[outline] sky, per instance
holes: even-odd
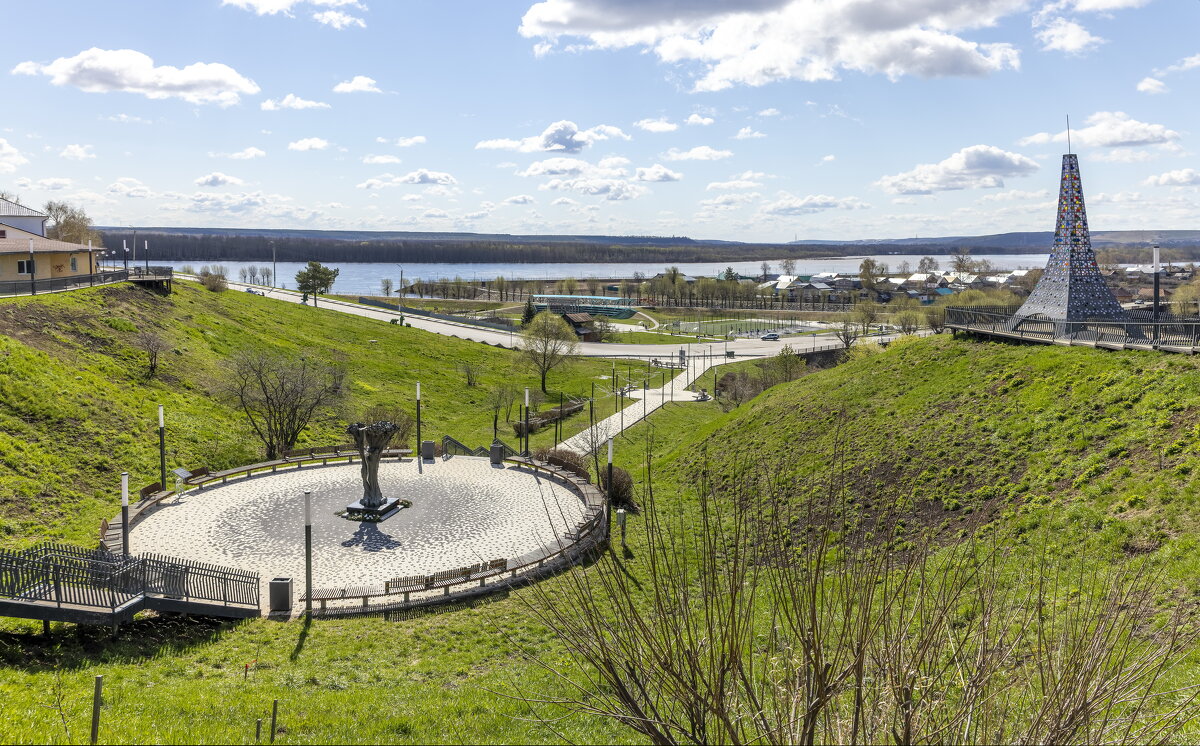
[[[1200,88],[1200,0],[471,0],[41,0],[35,3],[0,0],[7,34],[0,50],[0,187],[36,207],[54,198],[82,206],[99,225],[443,231],[674,236],[764,242],[897,238],[1053,230],[1059,171],[1069,116],[1093,230],[1200,229],[1200,165],[1195,131]]]

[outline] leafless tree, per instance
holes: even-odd
[[[336,404],[343,393],[344,369],[326,364],[306,356],[294,357],[259,349],[241,351],[233,357],[230,372],[224,386],[225,392],[247,417],[255,433],[264,444],[267,460],[277,459],[284,451],[292,449],[303,430],[326,408]]]
[[[833,333],[847,350],[852,346],[859,336],[859,329],[851,315],[848,313],[841,313],[833,329]]]
[[[146,378],[152,378],[156,376],[159,364],[160,354],[170,351],[171,346],[167,340],[154,332],[145,331],[138,334],[135,340],[136,347],[146,355]]]
[[[545,393],[548,372],[562,364],[578,349],[578,340],[573,330],[563,319],[549,312],[541,312],[525,328],[521,345],[521,355],[526,364],[538,372],[540,377],[541,391]]]
[[[644,547],[634,572],[614,552],[564,573],[553,590],[535,584],[524,597],[528,607],[566,646],[571,663],[532,655],[570,694],[553,699],[522,694],[532,706],[546,703],[618,722],[654,744],[975,743],[1165,743],[1185,728],[1198,693],[1196,685],[1164,686],[1168,676],[1198,636],[1185,611],[1156,614],[1162,579],[1132,563],[1101,571],[1085,556],[1066,558],[1011,547],[1001,540],[972,537],[944,547],[927,531],[905,527],[901,496],[849,491],[840,442],[818,487],[786,477],[766,463],[743,465],[734,479],[711,479],[702,453],[690,480],[697,492],[691,517],[660,509],[654,499],[651,459],[647,457],[644,514],[636,544]]]
[[[940,334],[945,327],[945,311],[944,307],[936,306],[930,306],[925,309],[924,314],[926,323],[933,332]]]
[[[380,290],[385,297],[389,297],[393,289],[393,280],[390,278],[381,278],[380,283]]]
[[[857,304],[852,312],[854,318],[862,327],[863,334],[866,335],[870,333],[870,329],[876,322],[879,318],[881,311],[880,305],[872,301],[868,300]]]
[[[466,387],[474,387],[477,383],[479,369],[477,365],[471,362],[463,362],[459,364],[459,369],[464,376]]]

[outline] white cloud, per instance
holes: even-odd
[[[378,165],[387,164],[398,164],[402,162],[399,157],[392,155],[368,155],[363,158],[362,162],[366,164]]]
[[[350,80],[341,82],[333,88],[333,92],[338,93],[353,93],[357,92],[380,93],[381,91],[377,86],[376,81],[372,78],[361,75],[356,75]]]
[[[554,199],[551,203],[552,206],[566,206],[570,207],[577,206],[581,203],[573,199],[566,197],[561,197]]]
[[[503,204],[514,205],[525,205],[534,204],[536,201],[531,195],[523,194],[509,197],[503,200]]]
[[[411,137],[402,137],[397,139],[394,143],[397,147],[410,147],[417,144],[423,144],[427,142],[426,136],[418,135]]]
[[[130,177],[123,177],[108,186],[106,191],[111,194],[132,199],[148,199],[156,196],[154,192],[138,179]]]
[[[1110,148],[1142,146],[1168,143],[1179,139],[1179,133],[1169,129],[1162,125],[1143,122],[1133,119],[1123,112],[1109,112],[1101,111],[1093,114],[1087,120],[1088,126],[1080,129],[1073,129],[1070,134],[1072,143],[1081,143],[1089,146]],[[1023,138],[1017,142],[1021,145],[1039,145],[1054,142],[1066,142],[1068,138],[1066,130],[1055,134],[1043,132]]]
[[[331,108],[329,104],[317,101],[304,99],[290,93],[280,100],[268,99],[260,103],[260,108],[265,111],[274,111],[284,109],[300,110],[317,108],[322,109],[326,109]]]
[[[243,150],[229,155],[228,158],[236,160],[251,160],[257,158],[266,156],[266,152],[256,147],[251,146]]]
[[[635,176],[636,180],[646,182],[672,182],[682,180],[682,174],[673,171],[660,164],[654,164],[653,166],[647,167],[640,167],[635,170]]]
[[[449,215],[446,211],[436,208],[429,208],[420,217],[428,219],[448,219]]]
[[[1042,49],[1046,51],[1060,51],[1072,54],[1080,54],[1105,43],[1105,39],[1092,34],[1079,24],[1062,17],[1055,17],[1036,33],[1036,37],[1043,44]]]
[[[448,173],[432,171],[422,168],[401,176],[396,176],[392,174],[384,174],[378,177],[369,179],[357,185],[357,188],[372,190],[403,185],[438,185],[445,186],[457,184],[457,180]]]
[[[15,146],[11,145],[6,139],[0,137],[0,173],[13,173],[21,166],[30,162],[18,150]]]
[[[151,124],[151,121],[140,117],[120,113],[120,114],[104,117],[103,120],[128,124]]]
[[[689,116],[685,122],[688,125],[694,125],[705,126],[713,124],[715,120],[711,117],[707,117],[694,113]]]
[[[65,147],[59,152],[59,156],[66,159],[82,161],[96,158],[96,156],[92,151],[93,145],[70,144]]]
[[[1036,190],[1030,191],[1014,189],[1004,191],[986,195],[976,200],[980,203],[1003,202],[1009,202],[1027,200],[1043,200],[1049,198],[1051,194],[1046,190]]]
[[[852,210],[867,209],[871,206],[854,197],[839,198],[827,195],[809,195],[801,197],[787,193],[782,193],[779,199],[763,207],[762,212],[767,215],[786,216],[793,216],[804,215],[831,210]]]
[[[894,194],[928,194],[938,191],[949,191],[976,188],[995,188],[1004,186],[1003,178],[1030,174],[1038,169],[1038,164],[1028,157],[987,145],[976,145],[962,149],[939,163],[919,165],[911,171],[881,178],[876,184],[886,192]]]
[[[727,158],[733,155],[732,151],[722,150],[718,150],[708,146],[698,146],[686,151],[680,151],[679,149],[673,148],[663,155],[665,159],[674,161],[687,160],[717,160]]]
[[[1148,0],[1073,0],[1072,5],[1074,10],[1082,12],[1106,12],[1123,9],[1142,7],[1150,1]]]
[[[967,3],[938,0],[915,2],[886,2],[882,0],[743,0],[735,4],[721,0],[589,0],[543,0],[532,5],[522,19],[520,34],[556,45],[564,37],[584,38],[589,42],[581,48],[608,49],[639,47],[651,49],[665,64],[695,63],[700,71],[693,90],[714,91],[737,85],[758,86],[785,78],[812,81],[837,79],[842,70],[899,77],[982,76],[1019,66],[1019,53],[1011,43],[979,43],[960,36],[961,32],[994,26],[999,19],[1026,8],[1027,0],[977,0]]]
[[[1190,168],[1188,169],[1174,170],[1147,178],[1144,183],[1151,186],[1179,186],[1200,185],[1200,173]]]
[[[766,135],[760,132],[753,130],[751,127],[747,126],[740,129],[734,137],[739,140],[761,138],[766,137]]]
[[[758,193],[754,192],[752,193],[735,193],[725,194],[709,199],[700,201],[699,205],[706,210],[713,211],[725,211],[734,210],[761,199],[762,195]]]
[[[550,125],[540,135],[528,137],[519,140],[507,139],[497,139],[481,141],[476,144],[475,149],[494,149],[513,150],[521,152],[536,152],[540,151],[572,153],[579,153],[587,146],[599,141],[617,138],[627,140],[632,139],[616,126],[600,125],[581,131],[573,121],[561,120]]]
[[[366,8],[359,0],[222,0],[222,4],[252,11],[259,15],[272,15],[279,14],[290,15],[294,7],[306,4],[325,7],[348,7],[360,9]]]
[[[366,28],[366,24],[363,19],[340,11],[331,10],[314,13],[312,17],[318,22],[332,27],[338,30],[342,30],[351,26],[356,26],[360,28]]]
[[[260,109],[264,111],[276,111],[284,109],[298,110],[313,109],[327,109],[331,108],[329,104],[317,101],[303,99],[293,94],[289,94],[280,100],[266,99],[260,105]],[[264,131],[264,135],[269,133]]]
[[[757,115],[761,117],[771,117],[778,116],[782,113],[778,108],[770,108],[764,109],[757,112]]]
[[[836,160],[836,156],[832,154],[829,154],[822,157],[821,162],[826,163],[832,162]]]
[[[732,180],[721,182],[712,182],[707,185],[706,190],[729,190],[757,188],[762,186],[762,180],[768,177],[765,173],[748,170],[744,172],[733,176]]]
[[[33,188],[38,190],[47,191],[59,191],[71,187],[73,183],[72,179],[68,178],[49,177],[41,179],[35,182],[27,178],[18,179],[15,183],[18,188],[25,189]]]
[[[586,195],[601,196],[610,201],[620,201],[634,199],[648,193],[647,189],[630,181],[627,167],[629,160],[621,157],[604,158],[596,164],[575,158],[553,157],[533,163],[518,175],[529,177],[552,177],[538,186],[540,190],[574,191]]]
[[[1169,90],[1165,84],[1160,80],[1150,77],[1145,77],[1136,85],[1136,91],[1149,94],[1159,94],[1168,92]]]
[[[664,117],[657,119],[643,119],[635,123],[634,126],[645,131],[656,133],[664,133],[674,131],[678,129],[678,125],[669,121]]]
[[[198,178],[193,182],[198,186],[217,187],[229,185],[243,185],[244,181],[242,179],[224,174],[220,172],[213,172],[204,176]]]
[[[59,58],[47,65],[31,62],[20,63],[13,70],[13,74],[46,75],[57,86],[72,85],[91,93],[119,91],[140,94],[152,99],[180,98],[190,103],[229,106],[239,102],[241,96],[257,94],[260,89],[253,81],[241,75],[231,67],[220,63],[195,63],[182,68],[170,66],[155,66],[152,57],[131,49],[105,50],[93,47],[69,58]]]
[[[328,141],[318,137],[305,138],[289,143],[288,150],[299,151],[325,150],[330,144]]]
[[[1155,71],[1156,75],[1164,75],[1188,71],[1195,68],[1200,67],[1200,53],[1192,56],[1185,58],[1174,64]]]

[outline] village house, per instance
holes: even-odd
[[[61,278],[86,277],[95,273],[96,251],[90,247],[45,238],[45,224],[48,218],[45,214],[0,197],[0,292],[24,292],[29,286],[30,280],[40,281]]]

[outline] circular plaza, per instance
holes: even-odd
[[[297,600],[304,593],[305,557],[304,491],[312,492],[313,584],[316,588],[380,585],[396,577],[424,575],[495,560],[516,558],[554,543],[577,528],[587,512],[579,494],[563,483],[517,464],[493,465],[487,457],[456,456],[448,459],[388,461],[379,465],[379,481],[385,496],[412,503],[378,523],[344,518],[345,507],[362,497],[363,487],[359,463],[319,466],[264,474],[177,495],[150,510],[132,528],[129,540],[134,554],[157,554],[258,572],[264,584],[274,577],[293,577]]]

